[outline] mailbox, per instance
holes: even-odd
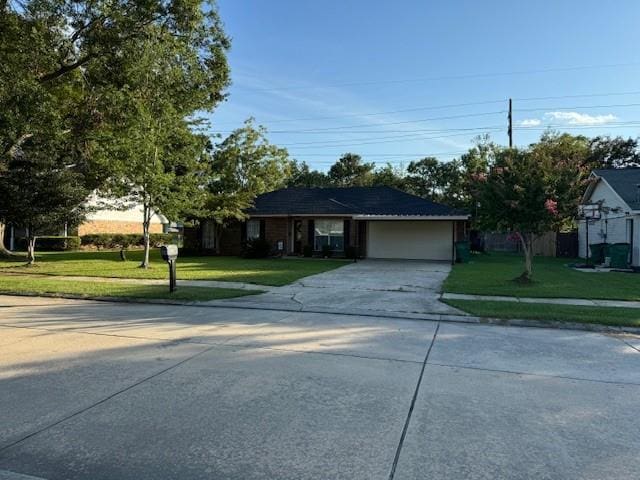
[[[176,289],[177,278],[176,275],[176,262],[178,255],[178,249],[177,245],[171,244],[170,245],[162,246],[161,249],[161,255],[163,259],[167,262],[169,266],[170,284],[170,292],[173,293]]]
[[[174,261],[177,259],[178,255],[178,249],[177,245],[172,244],[170,245],[161,246],[161,255],[163,259],[164,260],[168,262]]]

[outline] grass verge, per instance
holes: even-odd
[[[535,257],[533,264],[533,282],[529,284],[516,283],[512,280],[523,272],[523,260],[521,255],[491,253],[480,255],[473,255],[470,264],[456,264],[444,284],[444,291],[453,293],[548,298],[569,298],[627,300],[640,300],[640,274],[615,272],[580,272],[566,266],[579,260],[574,259]]]
[[[640,327],[640,309],[604,307],[522,303],[518,302],[479,301],[473,300],[457,300],[449,299],[443,301],[449,305],[476,316],[496,318],[515,319],[529,319],[545,321],[556,321],[605,325],[612,326]]]
[[[177,264],[178,279],[187,280],[210,280],[242,282],[260,285],[279,286],[285,285],[304,277],[320,273],[346,265],[348,261],[336,259],[248,259],[236,257],[199,256],[201,257],[179,257]],[[142,258],[142,251],[127,252],[128,261],[122,261],[117,251],[42,252],[36,254],[36,265],[29,267],[25,266],[24,259],[0,259],[0,272],[31,273],[36,274],[144,279],[168,279],[168,267],[160,257],[159,250],[155,249],[151,253],[151,268],[145,269],[137,268]]]
[[[181,301],[204,301],[237,297],[261,293],[260,291],[220,288],[190,287],[180,287],[173,293],[168,292],[168,286],[160,285],[143,285],[128,283],[102,282],[98,281],[86,282],[69,282],[62,279],[46,278],[11,275],[12,276],[0,276],[0,294],[38,294],[59,295],[68,294],[89,297],[106,297],[140,299],[163,299]]]

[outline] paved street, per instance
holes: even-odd
[[[0,478],[18,478],[7,471],[48,479],[425,479],[640,479],[640,338],[580,332],[294,312],[0,297]]]

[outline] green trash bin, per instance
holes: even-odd
[[[599,243],[595,244],[589,244],[590,250],[590,259],[593,264],[600,264],[604,263],[605,257],[608,256],[608,245],[605,243]]]
[[[611,268],[628,268],[629,262],[628,262],[630,247],[630,243],[616,243],[609,246],[609,251],[607,256],[611,257],[610,258],[610,264]]]
[[[455,243],[456,256],[457,262],[462,263],[468,263],[470,260],[470,245],[468,241],[459,241]]]

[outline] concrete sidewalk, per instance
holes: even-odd
[[[74,276],[57,275],[35,274],[28,273],[28,274],[10,272],[2,274],[9,276],[12,275],[17,276],[43,278],[61,281],[115,283],[142,285],[168,285],[169,279],[142,279],[128,278],[108,277]],[[223,288],[253,290],[268,291],[277,287],[245,283],[242,282],[204,280],[185,280],[177,279],[177,286],[213,288]]]
[[[555,298],[543,298],[521,297],[501,296],[475,295],[451,293],[443,293],[440,298],[443,300],[461,300],[484,301],[513,302],[537,304],[571,305],[576,306],[618,307],[627,308],[640,308],[640,301],[605,300],[591,299]]]

